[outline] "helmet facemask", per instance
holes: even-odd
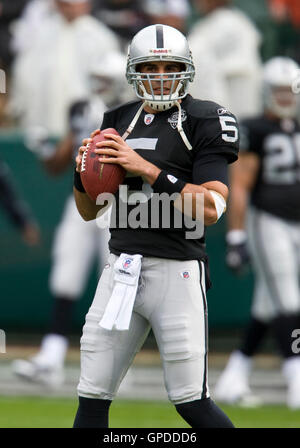
[[[135,94],[154,110],[162,111],[167,110],[174,106],[175,102],[183,98],[187,95],[187,91],[188,83],[193,79],[194,71],[192,64],[180,61],[162,58],[158,61],[171,62],[178,62],[186,69],[182,71],[170,73],[142,73],[139,68],[141,63],[137,64],[129,63],[128,65],[127,76],[128,82],[134,86]],[[168,83],[168,94],[163,94],[166,90],[166,83]],[[147,58],[147,62],[157,62],[157,59],[150,61]],[[154,91],[158,89],[160,91],[159,95]],[[146,90],[146,85],[150,87]]]
[[[167,25],[156,24],[146,27],[137,33],[129,46],[127,63],[126,76],[128,83],[133,85],[136,95],[152,108],[157,111],[168,110],[174,105],[176,101],[183,99],[187,94],[188,83],[193,81],[195,72],[192,56],[186,37],[181,32],[174,28]],[[172,72],[171,68],[164,73],[144,72],[140,70],[141,64],[148,64],[161,62],[181,65],[180,71]],[[163,83],[168,83],[168,91],[162,88],[167,85]],[[158,92],[154,92],[157,88]]]
[[[291,86],[272,86],[270,85],[265,87],[266,98],[265,103],[267,109],[271,111],[280,118],[294,118],[297,113],[298,106],[299,107],[296,95],[292,91]]]

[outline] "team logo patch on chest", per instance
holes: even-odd
[[[144,122],[146,125],[150,125],[154,119],[154,114],[146,114],[144,118]]]
[[[174,130],[176,128],[178,120],[178,111],[175,111],[168,119],[168,124],[169,122],[171,126]],[[181,120],[182,122],[186,121],[187,117],[187,114],[185,110],[183,109],[181,109]]]

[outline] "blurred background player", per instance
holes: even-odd
[[[11,47],[11,43],[13,32],[13,27],[14,21],[18,19],[21,15],[24,9],[30,0],[1,0],[0,3],[0,68],[6,71],[10,70],[11,65],[14,55]]]
[[[7,83],[9,85],[11,65],[13,64],[14,53],[12,49],[11,44],[13,33],[13,27],[16,20],[20,17],[22,13],[24,8],[29,1],[30,0],[17,0],[13,1],[9,0],[1,0],[0,3],[0,69],[5,71]],[[5,120],[5,112],[7,105],[7,99],[6,95],[0,95],[0,126]]]
[[[109,28],[113,31],[118,38],[123,52],[127,53],[128,46],[131,40],[136,33],[143,28],[148,25],[156,23],[160,23],[175,27],[181,31],[186,32],[187,20],[191,11],[189,0],[98,0],[93,0],[92,14],[105,24]]]
[[[227,265],[238,274],[249,261],[247,246],[251,255],[255,276],[255,286],[249,326],[244,336],[239,350],[233,352],[224,371],[218,380],[215,389],[215,400],[232,403],[246,399],[250,395],[249,380],[253,356],[257,351],[269,327],[271,328],[282,359],[282,371],[288,386],[287,395],[287,405],[292,408],[300,408],[300,356],[292,351],[292,331],[300,327],[300,291],[299,282],[300,258],[300,149],[299,98],[292,88],[299,79],[299,66],[292,59],[284,57],[274,57],[265,64],[263,75],[264,114],[251,119],[245,120],[241,123],[241,153],[238,161],[231,174],[231,197],[229,202],[227,244],[228,244]],[[248,208],[248,197],[251,201]]]
[[[149,19],[150,24],[160,23],[168,25],[174,27],[180,31],[185,34],[187,33],[187,24],[189,16],[191,13],[191,8],[189,0],[143,0],[143,6],[145,11]]]
[[[261,35],[250,18],[237,8],[232,7],[232,0],[194,0],[195,9],[203,15],[194,25],[190,31],[188,37],[190,47],[193,54],[194,63],[197,68],[195,79],[191,89],[191,94],[199,98],[213,100],[220,104],[225,104],[239,119],[257,114],[260,110],[260,93],[259,86],[262,65],[260,51]]]
[[[0,159],[0,205],[4,208],[14,224],[19,230],[25,243],[30,246],[36,246],[40,240],[40,231],[38,226],[30,211],[29,207],[19,195],[12,179],[12,175],[6,163]]]
[[[134,35],[141,29],[145,27],[149,23],[149,19],[144,10],[144,2],[139,0],[93,0],[93,7],[92,11],[93,15],[106,25],[117,36],[122,50],[125,54],[127,51],[128,45]]]
[[[99,267],[101,273],[108,255],[109,227],[100,229],[95,221],[86,223],[78,213],[72,193],[66,201],[61,221],[56,230],[53,248],[53,262],[49,284],[54,300],[52,316],[47,334],[43,337],[39,352],[29,360],[14,360],[12,367],[14,373],[24,379],[41,383],[54,387],[62,385],[64,378],[63,368],[68,346],[68,339],[71,326],[72,313],[76,302],[82,294],[93,260],[97,255]],[[70,110],[70,132],[59,144],[54,154],[46,138],[36,138],[37,134],[32,135],[28,144],[37,151],[48,171],[56,175],[67,169],[74,160],[78,147],[82,144],[83,138],[100,125],[105,109],[116,105],[129,89],[124,74],[127,59],[120,53],[112,53],[94,64],[91,69],[89,81],[91,94],[89,98],[75,103]]]
[[[119,42],[113,32],[97,19],[91,16],[92,0],[53,0],[52,8],[41,7],[40,0],[35,0],[23,23],[19,28],[19,32],[28,35],[27,44],[21,45],[22,39],[18,38],[19,46],[15,44],[18,49],[14,61],[12,73],[12,86],[10,94],[10,111],[23,129],[33,126],[42,126],[52,135],[62,138],[66,134],[68,127],[68,112],[71,104],[88,95],[88,75],[94,62],[95,56],[100,54],[103,58],[108,54],[119,50]],[[42,26],[38,26],[39,20],[35,18],[35,27],[31,28],[34,12],[42,18]]]

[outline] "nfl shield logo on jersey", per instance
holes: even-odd
[[[154,114],[146,114],[144,118],[144,122],[146,125],[150,125],[152,122],[154,118]]]
[[[190,275],[189,271],[183,271],[181,274],[182,278],[185,279],[189,279]]]

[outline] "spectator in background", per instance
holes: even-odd
[[[46,20],[47,21],[52,14],[56,12],[55,4],[55,0],[30,0],[26,5],[20,18],[20,20],[17,20],[14,26],[11,44],[12,51],[16,54],[31,48],[33,44],[34,36],[38,37],[40,34]]]
[[[127,53],[128,44],[137,32],[148,24],[149,24],[149,20],[143,9],[143,2],[139,0],[93,0],[93,7],[92,11],[94,16],[104,23],[108,27],[118,36],[122,50]]]
[[[0,0],[0,68],[5,70],[9,70],[12,62],[13,56],[10,45],[12,36],[12,25],[13,21],[17,19],[21,14],[25,6],[28,2],[28,0]]]
[[[33,218],[28,205],[20,198],[15,186],[9,169],[6,163],[0,159],[0,204],[6,211],[14,224],[19,230],[25,243],[29,246],[36,246],[40,240],[40,232],[38,226]]]
[[[91,7],[91,0],[54,0],[55,11],[45,16],[42,27],[38,27],[38,32],[33,34],[30,41],[30,46],[25,45],[16,55],[13,72],[10,107],[11,112],[18,119],[21,126],[26,129],[33,126],[42,126],[51,134],[61,138],[66,132],[68,127],[68,111],[71,104],[88,94],[88,72],[96,56],[100,54],[104,57],[110,52],[119,51],[119,44],[117,38],[106,26],[90,15]]]
[[[10,82],[10,72],[13,59],[13,52],[11,49],[11,45],[12,33],[15,20],[20,16],[28,0],[0,0],[0,69],[5,72],[6,86],[8,86]],[[2,126],[6,125],[6,120],[5,113],[7,106],[7,96],[2,93],[0,88],[0,125]]]
[[[248,17],[241,11],[231,6],[232,0],[194,0],[194,6],[203,16],[191,29],[188,38],[196,69],[196,74],[194,82],[190,87],[191,94],[202,99],[209,99],[224,105],[240,119],[258,113],[261,108],[260,83],[262,62],[261,64],[260,49],[261,35]]]
[[[300,27],[300,9],[299,0],[268,0],[270,11],[273,18],[279,22],[288,19],[296,27]]]
[[[300,4],[299,0],[268,0],[268,3],[271,16],[278,28],[277,39],[277,52],[280,54],[287,55],[295,59],[300,64]]]
[[[174,27],[184,33],[186,33],[187,29],[187,19],[190,13],[190,5],[188,0],[144,0],[143,5],[148,17],[151,24],[159,23],[168,25]]]

